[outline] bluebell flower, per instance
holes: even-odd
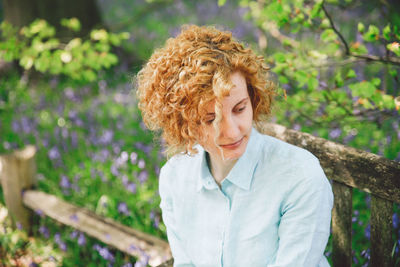
[[[124,202],[122,202],[118,204],[118,209],[119,213],[121,213],[126,215],[130,215],[130,210],[129,212],[128,207],[126,203]]]
[[[146,180],[147,182],[148,176],[148,172],[145,170],[144,170],[140,172],[138,176],[138,179],[142,185]]]
[[[370,240],[371,230],[371,226],[368,222],[368,224],[365,230],[365,235],[368,240]]]
[[[70,237],[72,239],[76,239],[79,233],[77,230],[73,230],[75,231],[71,232]]]
[[[399,215],[396,213],[394,213],[392,217],[393,223],[393,227],[394,229],[398,229],[400,220]]]
[[[145,162],[143,159],[140,159],[138,162],[138,167],[141,169],[145,168],[146,163]]]
[[[126,187],[126,189],[130,192],[134,194],[136,193],[136,184],[132,182],[133,183],[129,183]]]
[[[59,183],[62,188],[67,189],[67,188],[71,188],[71,183],[66,175],[61,175],[61,179],[60,183]]]
[[[137,163],[137,159],[138,157],[137,153],[133,152],[130,154],[130,158],[131,164],[136,164]]]
[[[100,247],[98,251],[101,256],[106,260],[113,262],[114,261],[114,257],[112,253],[109,251],[107,247]]]
[[[80,246],[84,246],[86,243],[86,239],[83,233],[82,232],[79,234],[78,241],[78,245]]]
[[[51,160],[58,159],[60,158],[60,153],[57,147],[53,147],[49,150],[48,155]]]
[[[40,226],[39,229],[39,233],[43,235],[46,239],[48,239],[50,235],[48,228],[45,226]]]

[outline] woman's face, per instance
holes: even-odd
[[[218,125],[219,125],[219,133],[216,132],[212,124],[215,118],[215,111],[214,102],[210,103],[207,108],[207,114],[205,117],[205,126],[202,126],[201,132],[206,138],[199,144],[209,153],[212,160],[217,159],[234,160],[239,158],[245,151],[251,133],[253,117],[253,113],[251,101],[248,92],[246,81],[244,76],[241,72],[238,71],[231,73],[230,77],[231,81],[234,86],[231,90],[229,95],[224,98],[222,102],[222,118]],[[224,154],[222,158],[221,152]]]

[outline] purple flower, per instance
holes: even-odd
[[[36,208],[35,213],[41,217],[45,216],[44,215],[43,211],[39,209],[37,209]]]
[[[29,267],[39,267],[39,265],[37,263],[33,262],[32,261],[29,265]]]
[[[106,260],[113,262],[114,261],[114,257],[112,253],[109,251],[107,247],[100,247],[100,245],[98,251],[101,256],[102,257]]]
[[[361,255],[363,257],[369,260],[370,258],[370,249],[369,248],[365,250],[362,250]]]
[[[371,226],[372,225],[368,224],[365,230],[365,235],[368,240],[370,240],[371,230]]]
[[[140,172],[138,176],[138,178],[141,184],[143,184],[148,178],[148,172],[145,170],[144,170]]]
[[[145,168],[146,163],[145,162],[143,159],[140,159],[138,162],[138,167],[141,169]]]
[[[140,142],[137,142],[135,145],[135,147],[139,149],[140,150],[141,150],[148,155],[149,155],[152,150],[152,146],[150,145],[146,145]]]
[[[71,232],[70,237],[72,239],[76,239],[79,233],[77,230],[73,230],[75,231]]]
[[[59,183],[62,188],[67,189],[65,188],[69,188],[71,187],[71,183],[67,177],[66,175],[62,175],[61,178],[61,179],[60,183]]]
[[[52,160],[60,158],[60,153],[57,147],[53,147],[49,150],[48,155],[51,160]]]
[[[136,184],[132,182],[133,183],[129,183],[126,187],[126,189],[130,192],[134,194],[135,192],[136,194]]]
[[[396,229],[399,227],[400,219],[399,220],[399,215],[396,213],[394,213],[392,217],[393,223],[393,228]]]
[[[133,265],[132,264],[128,262],[129,263],[125,263],[122,267],[133,267]]]
[[[50,235],[48,228],[45,226],[40,226],[39,229],[39,233],[43,235],[46,239],[48,239]]]
[[[127,216],[130,215],[130,210],[129,212],[128,207],[126,203],[124,202],[122,202],[118,204],[118,209],[119,213],[127,215]]]
[[[122,151],[121,156],[120,154],[120,158],[121,162],[125,163],[128,159],[129,158],[129,154],[125,151]]]
[[[114,163],[110,168],[111,173],[115,176],[119,176],[120,173],[119,172],[118,168]]]
[[[74,131],[72,131],[70,136],[71,138],[71,145],[74,149],[75,148],[78,146],[78,136],[76,132]]]
[[[74,99],[75,95],[73,89],[69,87],[67,87],[66,89],[65,87],[64,93],[67,98],[67,99],[72,100]]]
[[[99,140],[100,143],[104,145],[110,144],[113,139],[114,135],[114,132],[111,130],[105,130]]]
[[[22,230],[23,228],[21,223],[17,221],[16,224],[17,229]]]
[[[86,243],[86,239],[83,233],[82,232],[79,234],[78,241],[78,245],[80,246],[84,246]]]
[[[156,165],[154,168],[155,173],[157,177],[159,176],[160,172],[160,167]]]
[[[58,245],[61,250],[66,251],[67,249],[66,243],[65,242],[61,240],[61,236],[60,233],[57,233],[54,235],[54,239],[55,241]]]
[[[335,139],[339,137],[341,134],[341,129],[337,128],[333,129],[331,132],[330,130],[329,136],[331,139]]]
[[[138,156],[137,153],[133,152],[130,154],[130,160],[132,164],[136,164]]]

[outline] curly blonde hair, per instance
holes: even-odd
[[[256,127],[269,116],[275,92],[275,85],[269,78],[269,68],[265,65],[263,56],[256,56],[252,50],[247,49],[233,38],[230,32],[222,31],[210,26],[185,25],[178,37],[168,39],[164,47],[157,49],[137,76],[137,94],[144,123],[150,130],[162,130],[162,137],[168,146],[166,151],[169,156],[179,153],[198,153],[194,147],[201,138],[199,130],[204,123],[203,119],[206,114],[206,105],[215,100],[216,124],[220,118],[221,99],[228,95],[230,90],[233,86],[228,76],[235,71],[239,71],[245,76],[253,110],[253,119]]]

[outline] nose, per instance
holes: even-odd
[[[237,137],[240,135],[239,122],[236,120],[231,116],[222,116],[222,119],[220,123],[220,130],[219,128],[220,134],[220,138],[229,140],[236,141]]]

